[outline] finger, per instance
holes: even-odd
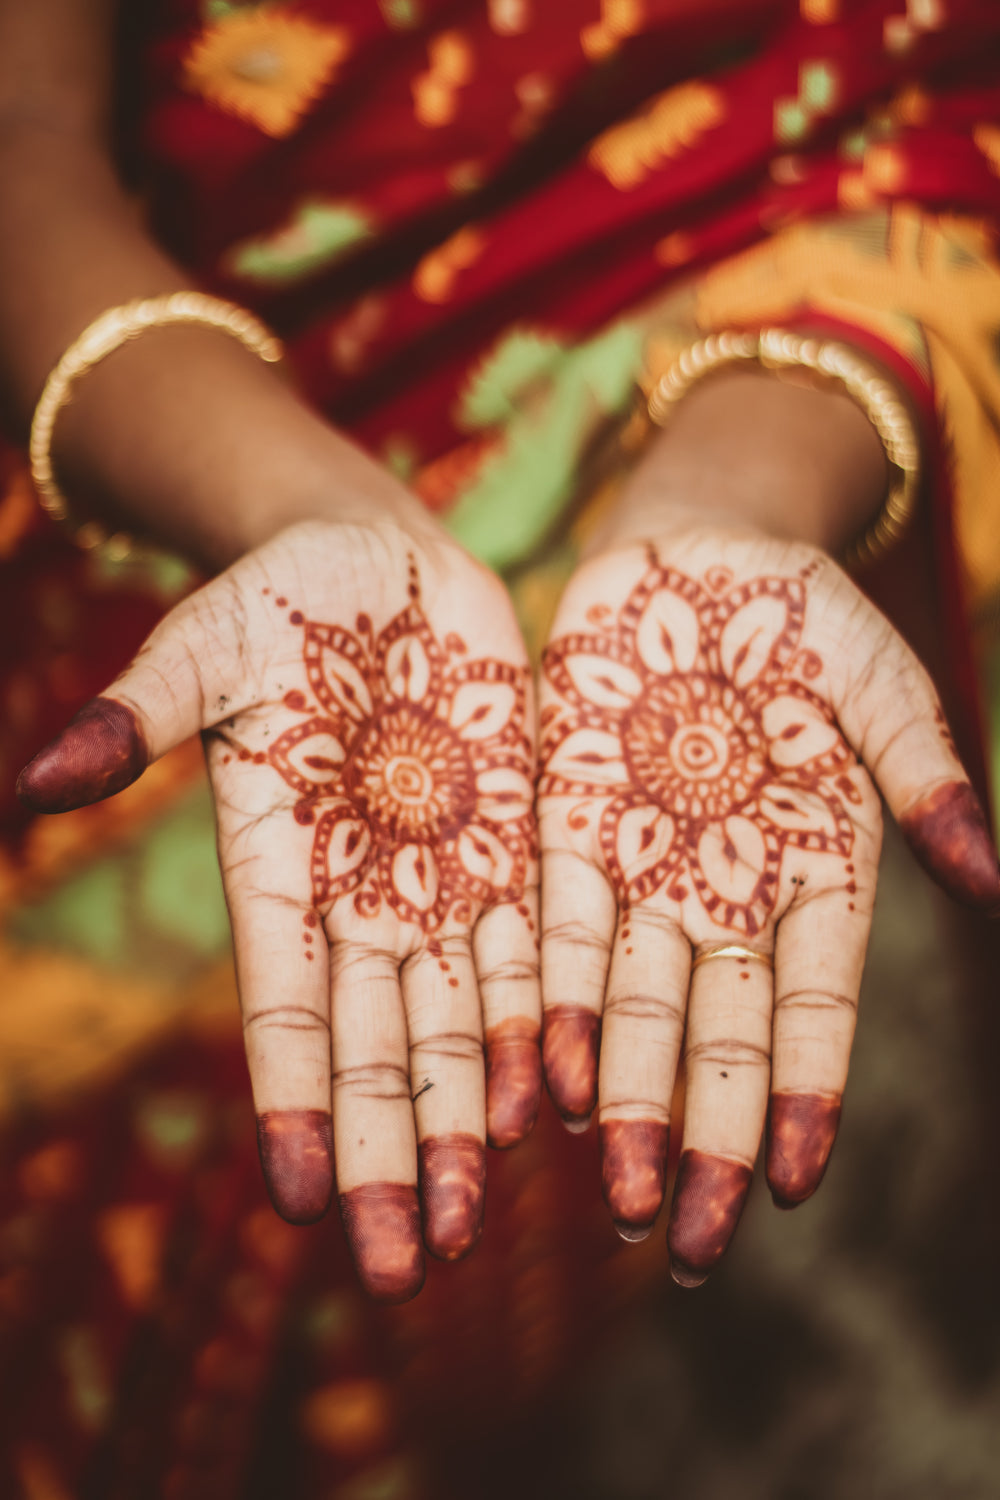
[[[335,939],[331,959],[334,1148],[340,1211],[361,1282],[370,1295],[384,1302],[402,1302],[414,1296],[423,1284],[424,1270],[417,1189],[417,1152],[410,1089],[406,1026],[400,993],[397,961],[392,951],[347,939]]]
[[[259,1150],[266,1184],[276,1211],[292,1223],[310,1223],[324,1215],[333,1191],[331,1128],[329,989],[328,952],[324,932],[310,901],[307,831],[294,824],[274,835],[266,785],[253,775],[220,774],[223,756],[211,745],[208,756],[216,805],[219,856],[232,930],[246,1053],[257,1115]]]
[[[487,1140],[494,1148],[508,1148],[528,1135],[537,1117],[541,1086],[540,1028],[541,1022],[537,888],[532,888],[516,903],[503,903],[487,909],[480,918],[473,932],[473,950],[485,1028]]]
[[[622,918],[614,944],[604,1009],[600,1065],[600,1138],[603,1192],[619,1235],[630,1241],[647,1237],[663,1202],[665,1183],[672,1093],[682,1041],[691,958],[690,946],[675,922],[641,906]]]
[[[424,1241],[428,1250],[439,1259],[454,1260],[468,1253],[481,1233],[484,1207],[486,1114],[481,1009],[469,943],[451,940],[414,953],[404,964],[401,977],[410,1044],[410,1073],[416,1119]]]
[[[687,1082],[682,1150],[668,1227],[671,1274],[680,1285],[699,1285],[721,1258],[733,1234],[743,1208],[764,1123],[769,1080],[772,979],[770,962],[715,956],[693,966],[689,1003],[686,1051]]]
[[[859,818],[847,887],[825,888],[810,896],[805,890],[793,903],[778,924],[775,955],[775,992],[772,1029],[773,1055],[766,1163],[767,1179],[776,1205],[791,1209],[812,1195],[822,1180],[837,1133],[856,1020],[859,993],[872,917],[880,842],[880,813],[873,790],[867,818]]]
[[[152,633],[131,664],[104,693],[85,705],[61,734],[37,754],[22,771],[17,784],[18,795],[34,812],[57,813],[87,805],[124,789],[139,777],[146,766],[177,744],[239,707],[231,702],[234,667],[239,659],[242,614],[233,608],[224,575],[174,609]]]
[[[311,912],[315,926],[304,928],[301,908],[229,880],[227,895],[233,929],[244,1038],[256,1114],[261,1162],[268,1191],[276,1211],[290,1223],[305,1224],[321,1218],[328,1208],[333,1189],[328,955],[322,929]],[[303,941],[303,932],[315,940],[308,946]]]
[[[596,1103],[602,1008],[617,908],[614,892],[604,874],[588,859],[571,850],[549,849],[542,857],[542,935],[541,958],[543,1014],[543,1064],[545,1077],[552,1100],[570,1130],[585,1130]]]
[[[918,859],[947,892],[962,902],[991,909],[1000,907],[1000,869],[988,822],[958,757],[930,677],[899,635],[886,623],[875,652],[867,651],[868,671],[846,693],[838,711],[843,729],[878,785]]]

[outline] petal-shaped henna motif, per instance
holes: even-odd
[[[356,636],[340,627],[306,622],[304,660],[308,684],[319,702],[338,726],[338,736],[344,737],[339,723],[342,716],[356,726],[370,717],[374,709],[373,674],[365,652]]]
[[[636,655],[649,672],[662,676],[687,673],[693,670],[698,660],[701,631],[699,613],[707,603],[706,595],[691,581],[669,569],[664,579],[646,592],[641,587],[632,596],[623,613],[623,630],[634,630]],[[633,625],[631,618],[634,612],[639,616]]]
[[[346,756],[344,747],[337,735],[337,725],[328,718],[312,717],[286,730],[269,748],[270,763],[301,796],[311,798],[320,794],[339,778]]]
[[[543,659],[544,668],[553,685],[564,699],[580,709],[600,709],[603,719],[609,714],[625,712],[642,692],[642,677],[630,661],[628,649],[620,642],[604,637],[574,634],[562,638],[546,648]]]
[[[352,804],[344,802],[323,812],[319,818],[314,837],[311,864],[313,894],[312,906],[322,908],[338,897],[356,889],[365,878],[375,856],[375,852],[369,829]],[[301,821],[310,821],[313,813],[309,803],[300,805],[295,811]]]
[[[685,856],[684,844],[677,836],[676,822],[657,806],[634,794],[627,794],[616,798],[603,810],[599,828],[599,836],[606,867],[612,879],[620,904],[626,907],[641,901],[659,889],[678,868]]]
[[[593,796],[606,795],[609,791],[627,789],[632,781],[624,757],[620,736],[610,729],[600,728],[595,725],[573,721],[547,736],[542,751],[544,768],[539,787],[541,793],[551,795]]]
[[[801,579],[764,577],[734,588],[723,598],[712,603],[706,612],[710,622],[704,644],[704,655],[710,671],[722,673],[727,680],[742,691],[774,682],[791,660],[800,640],[805,614],[805,588]]]
[[[449,673],[450,723],[461,739],[468,744],[473,753],[485,755],[497,744],[516,746],[530,754],[531,746],[524,733],[527,705],[526,672],[501,661],[486,659],[461,664]]]
[[[440,691],[444,654],[435,637],[419,603],[413,603],[390,621],[376,640],[373,656],[374,677],[387,697],[405,698],[425,705],[435,702]]]
[[[721,926],[753,936],[762,930],[775,904],[783,845],[773,830],[761,821],[735,814],[722,823],[703,829],[689,861],[691,878],[705,911]]]
[[[792,847],[850,857],[855,832],[846,805],[860,800],[850,775],[857,764],[828,705],[791,673],[797,666],[814,678],[823,665],[814,653],[800,652],[807,591],[801,578],[762,577],[734,587],[726,570],[713,570],[703,585],[652,559],[646,573],[617,613],[595,606],[590,613],[605,633],[567,635],[548,646],[544,672],[563,701],[546,713],[539,795],[602,800],[598,829],[604,862],[623,906],[647,899],[666,886],[673,900],[686,898],[688,876],[707,913],[720,927],[753,935],[762,929],[776,905],[783,850]]]
[[[284,706],[310,715],[281,734],[268,751],[271,764],[301,796],[294,813],[299,824],[316,824],[312,855],[313,904],[321,909],[353,890],[358,915],[375,916],[387,900],[401,920],[435,931],[449,915],[461,923],[472,922],[476,908],[501,895],[518,899],[534,849],[531,773],[533,748],[526,736],[528,669],[491,659],[454,663],[451,659],[465,649],[455,636],[440,646],[419,604],[419,583],[411,572],[411,603],[390,622],[372,644],[371,622],[359,615],[357,631],[305,621],[303,656],[307,682],[326,715],[316,713],[299,691],[287,694]]]

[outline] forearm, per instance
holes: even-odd
[[[775,536],[807,541],[837,554],[878,512],[885,492],[888,471],[880,442],[864,413],[847,396],[790,384],[762,371],[721,372],[693,388],[676,407],[669,428],[655,436],[627,482],[604,541],[635,540],[678,522],[701,518],[746,526]]]
[[[152,330],[87,373],[58,420],[53,449],[59,478],[82,512],[153,535],[211,567],[225,564],[294,520],[320,514],[359,520],[378,509],[411,511],[415,505],[395,479],[309,411],[280,376],[224,333],[195,327]],[[0,130],[0,356],[5,402],[13,428],[23,437],[45,378],[66,347],[104,310],[127,300],[175,291],[191,283],[145,234],[100,145],[83,136],[32,123]]]

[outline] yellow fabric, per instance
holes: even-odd
[[[786,227],[770,239],[715,266],[642,314],[648,333],[649,374],[655,378],[686,344],[712,331],[733,326],[794,322],[812,311],[867,331],[897,351],[930,386],[944,438],[953,491],[956,537],[970,608],[979,613],[1000,590],[1000,269],[987,233],[972,220],[934,216],[906,204],[862,215],[843,215]]]

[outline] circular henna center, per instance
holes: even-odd
[[[344,770],[344,782],[348,795],[360,806],[373,829],[396,841],[417,840],[431,842],[446,836],[467,819],[476,804],[475,774],[465,747],[447,723],[420,711],[419,706],[396,704],[375,715]]]
[[[765,737],[757,720],[730,685],[704,676],[670,677],[650,688],[626,717],[623,726],[623,744],[628,768],[650,799],[675,816],[724,818],[741,806],[767,778],[768,766]]]

